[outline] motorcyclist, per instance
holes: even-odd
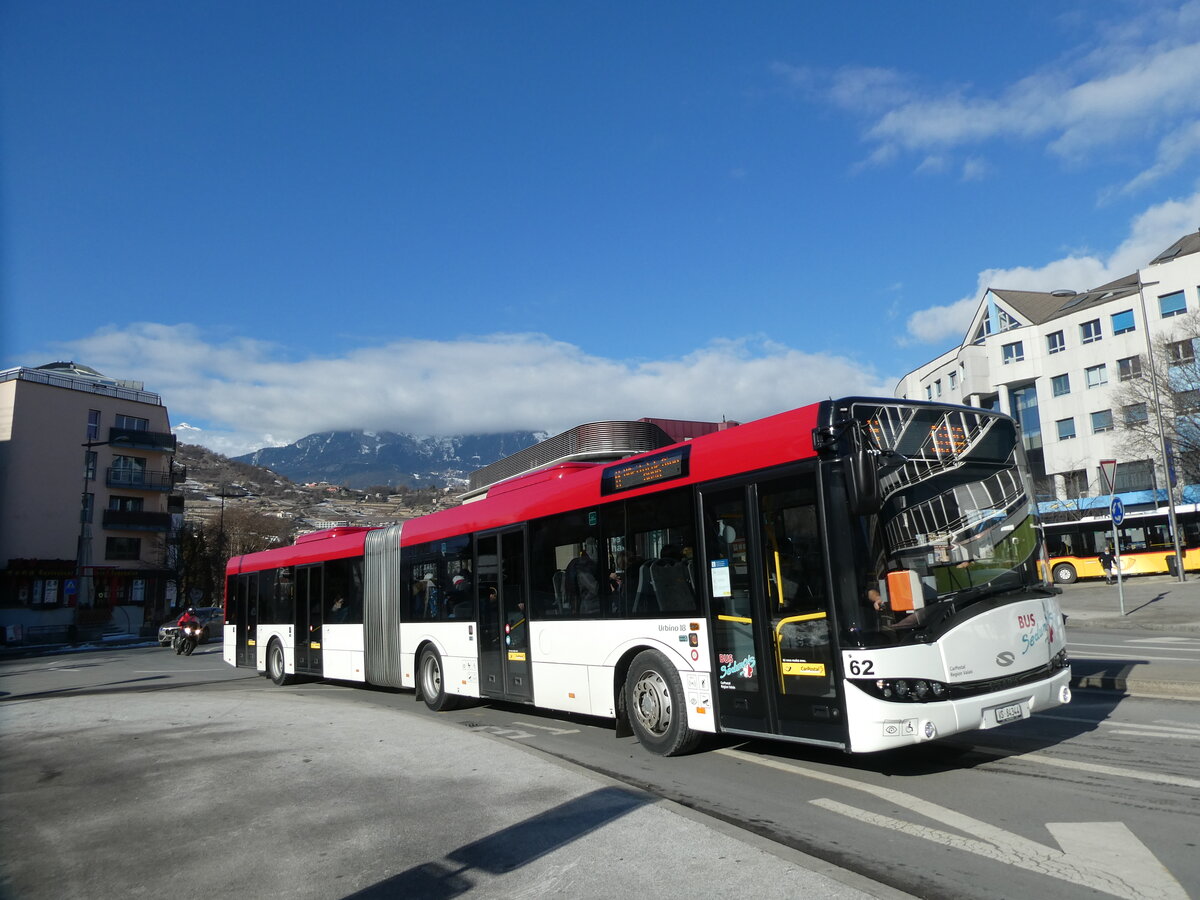
[[[196,614],[194,607],[189,606],[180,617],[177,624],[181,629],[187,625],[191,625],[200,626],[200,621]]]

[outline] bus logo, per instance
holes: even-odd
[[[999,666],[1004,667],[1012,665],[1015,660],[1013,652],[1005,651],[999,654],[998,654],[995,661]]]

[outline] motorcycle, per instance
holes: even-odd
[[[177,655],[191,655],[199,642],[202,634],[202,627],[197,624],[188,624],[179,628],[173,640],[172,646]]]

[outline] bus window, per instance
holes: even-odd
[[[531,524],[531,587],[534,618],[565,616],[598,617],[606,613],[602,598],[607,591],[604,563],[599,554],[599,513],[593,509],[543,519]]]
[[[682,490],[629,501],[626,507],[627,522],[625,582],[625,595],[631,599],[628,614],[653,616],[694,614],[700,610],[695,588],[694,555],[695,540],[694,509],[690,491]]]

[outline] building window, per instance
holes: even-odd
[[[942,384],[940,379],[934,381],[934,397],[942,397]]]
[[[85,452],[85,476],[86,480],[91,481],[95,480],[96,476],[98,461],[98,456],[96,451],[89,450]]]
[[[1064,491],[1067,498],[1072,499],[1088,496],[1088,480],[1086,470],[1075,470],[1064,473],[1063,477]]]
[[[1057,434],[1059,440],[1067,440],[1076,438],[1076,432],[1074,418],[1070,417],[1056,421]]]
[[[1047,346],[1047,350],[1049,354],[1057,353],[1065,349],[1064,333],[1061,330],[1050,334],[1046,336]]]
[[[85,523],[90,523],[93,521],[94,499],[94,493],[88,492],[83,495],[83,501],[81,511],[81,521]]]
[[[1091,413],[1092,433],[1100,433],[1112,430],[1114,426],[1113,421],[1113,417],[1111,409]]]
[[[1112,326],[1113,334],[1116,335],[1134,331],[1135,329],[1135,323],[1132,309],[1112,314]]]
[[[120,429],[146,431],[149,429],[149,420],[146,418],[134,417],[121,414],[117,414],[115,418],[116,427]]]
[[[1142,374],[1142,366],[1140,356],[1134,356],[1117,360],[1119,381],[1125,381],[1140,378]]]
[[[127,561],[140,559],[140,549],[141,539],[137,538],[117,537],[107,537],[106,542],[105,557],[110,560],[123,560]]]
[[[1095,319],[1084,323],[1080,325],[1081,343],[1086,344],[1100,341],[1102,338],[1101,324],[1099,319]]]
[[[1089,367],[1085,370],[1086,382],[1088,388],[1095,388],[1107,384],[1106,364],[1100,364],[1100,365]]]
[[[1143,424],[1148,421],[1148,405],[1144,402],[1140,402],[1123,407],[1122,412],[1124,424],[1128,426]]]
[[[1008,364],[1024,360],[1023,347],[1023,342],[1018,341],[1013,343],[1003,345],[1002,350],[1003,364]]]
[[[1159,297],[1160,312],[1163,319],[1184,314],[1187,308],[1184,292],[1180,291]]]
[[[1052,377],[1052,392],[1053,396],[1062,396],[1070,393],[1069,374],[1063,374]]]
[[[1175,407],[1177,411],[1185,413],[1194,413],[1200,410],[1200,389],[1189,389],[1176,392],[1174,396]]]
[[[1136,460],[1123,463],[1117,467],[1115,478],[1114,492],[1153,490],[1155,486],[1153,464],[1152,460]]]
[[[144,510],[143,502],[143,498],[139,497],[123,496],[111,495],[109,499],[109,510],[115,511],[134,512],[140,512]]]
[[[957,389],[957,383],[958,375],[957,371],[952,371],[947,374],[949,390],[953,391]]]
[[[1190,339],[1171,343],[1167,345],[1168,355],[1170,365],[1175,366],[1188,365],[1195,362],[1195,354],[1193,341]]]
[[[926,400],[932,400],[933,396],[932,391],[932,385],[927,385],[925,389],[925,394]]]
[[[89,410],[88,414],[87,435],[86,440],[90,441],[97,440],[100,433],[100,420],[101,414],[99,410]]]

